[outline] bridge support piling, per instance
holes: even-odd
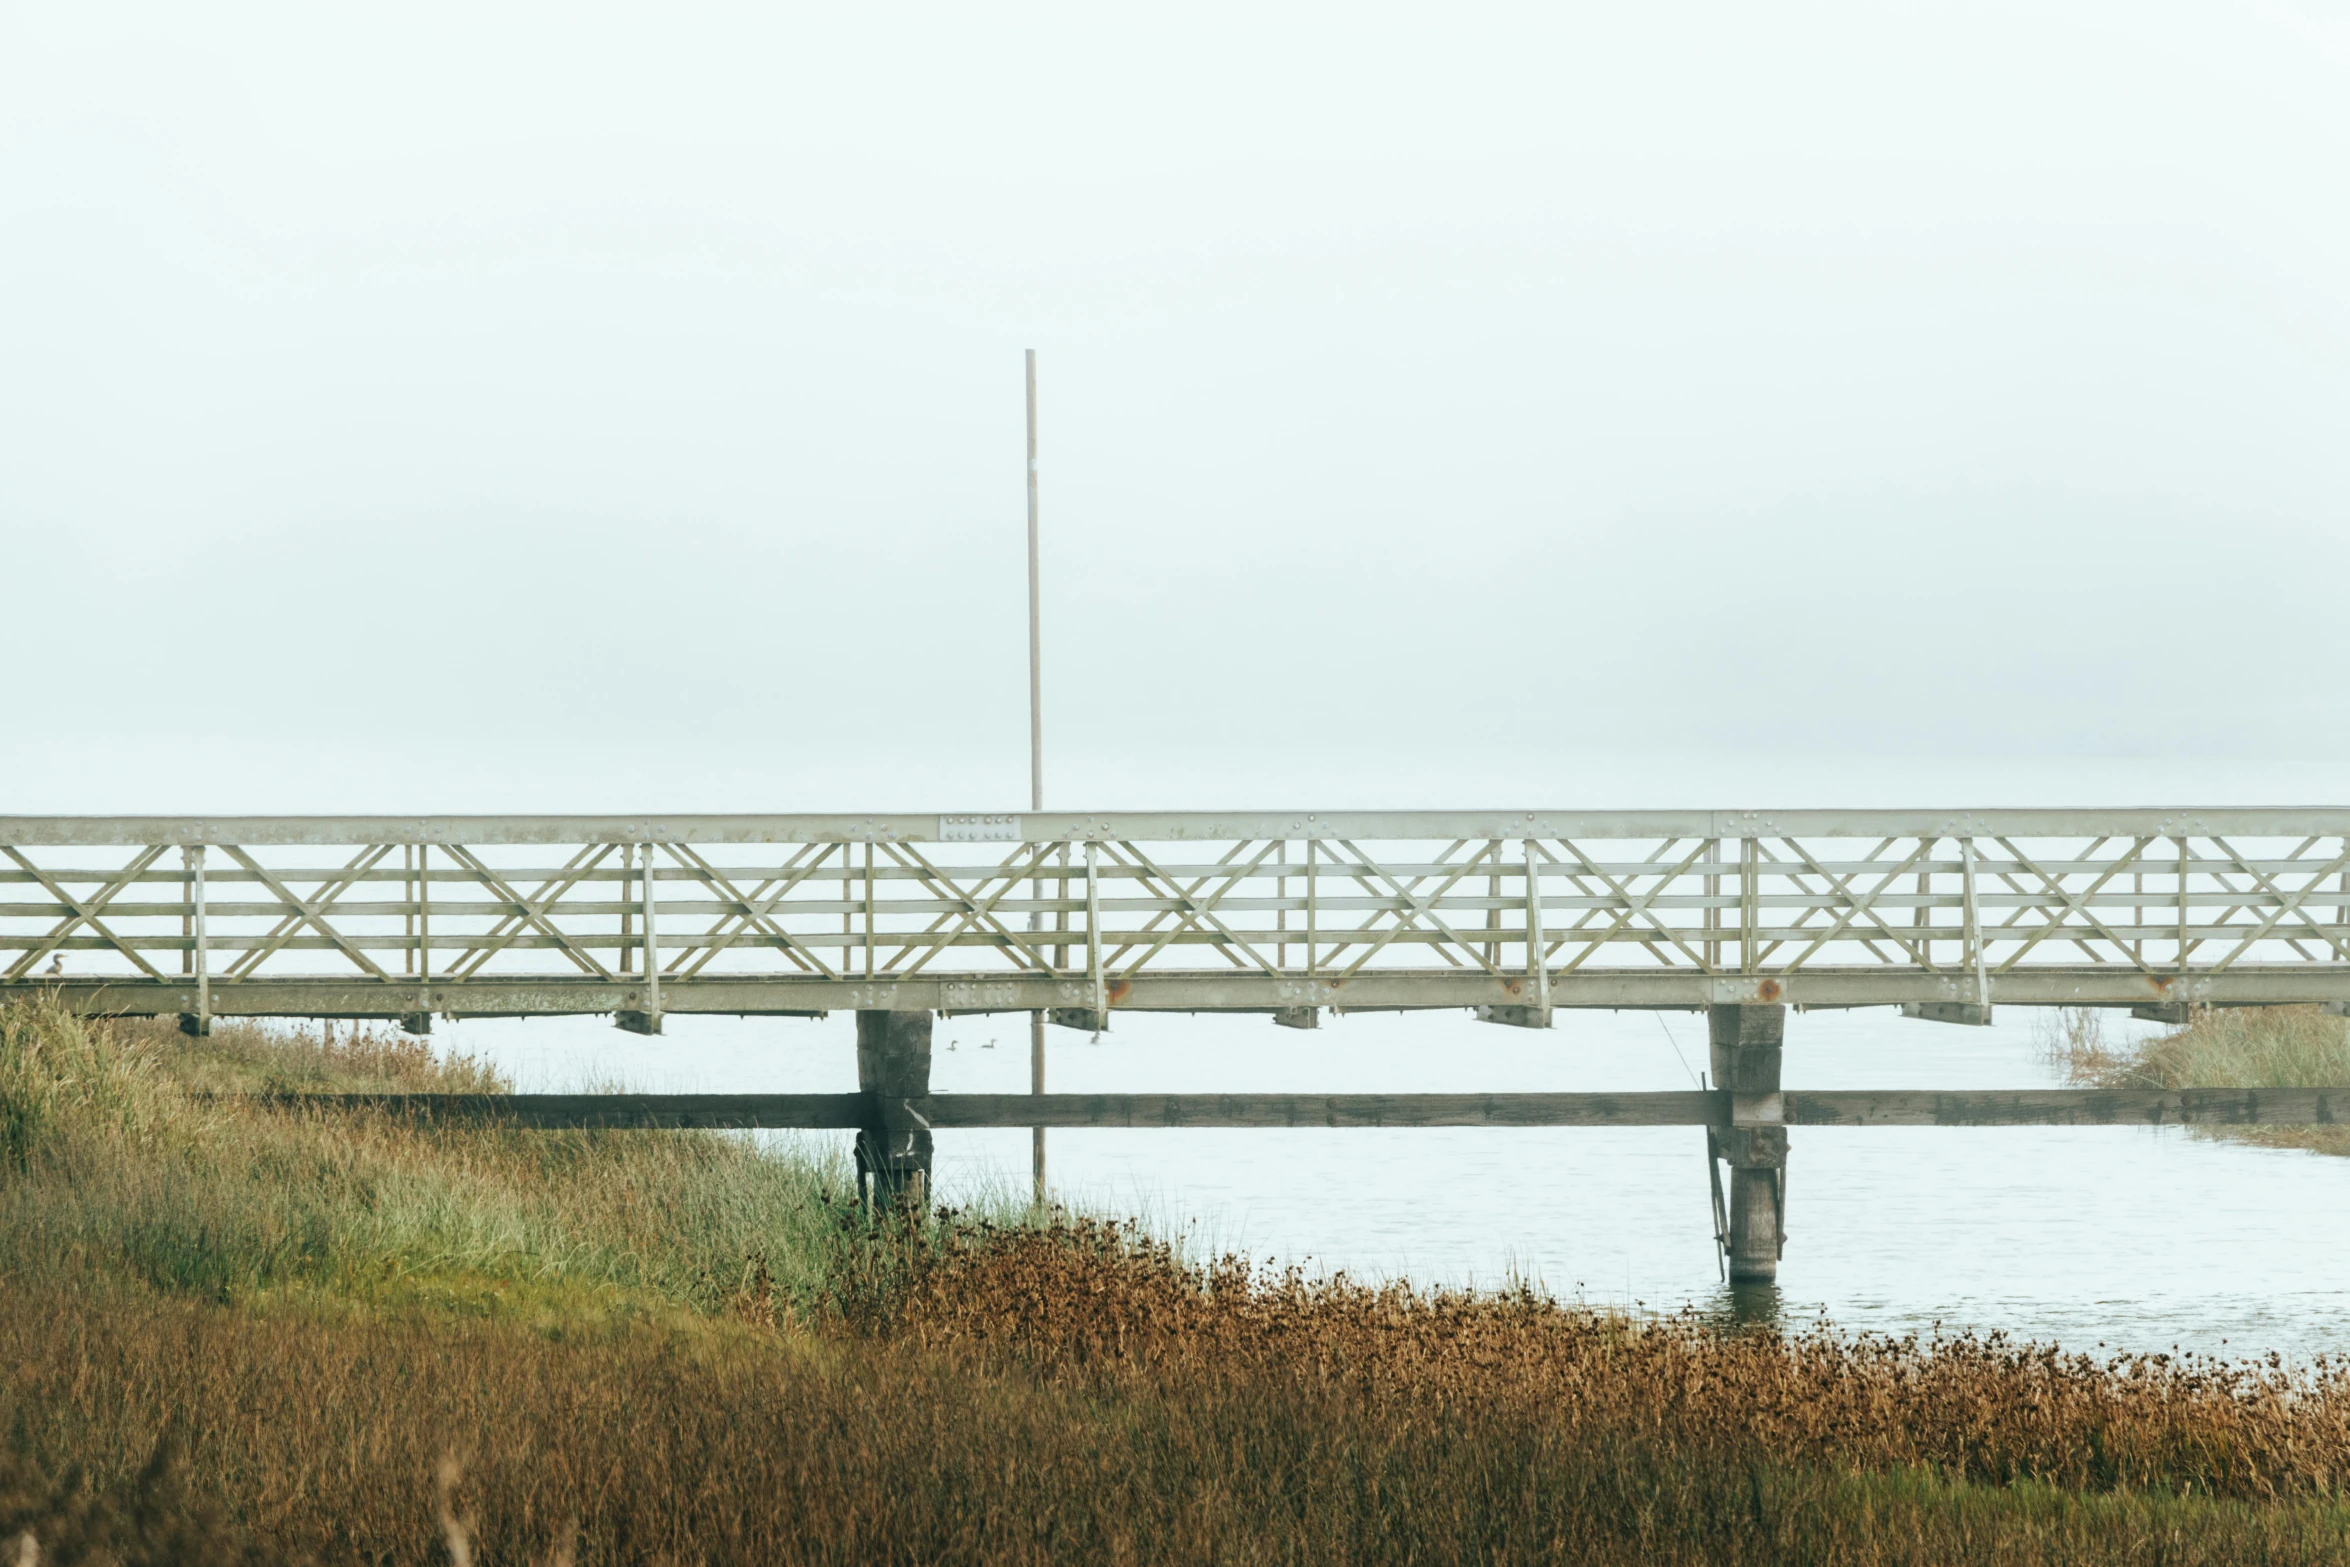
[[[926,1112],[930,1091],[933,1018],[929,1011],[859,1010],[856,1015],[859,1086],[866,1099],[866,1121],[855,1142],[855,1159],[860,1191],[875,1214],[900,1206],[918,1210],[927,1205],[935,1142]]]
[[[1731,1171],[1728,1205],[1728,1276],[1733,1283],[1773,1281],[1785,1240],[1785,1174],[1788,1146],[1781,1078],[1785,1007],[1778,1004],[1715,1005],[1709,1009],[1709,1036],[1712,1072],[1716,1087],[1728,1095],[1728,1120],[1715,1136],[1719,1154]]]

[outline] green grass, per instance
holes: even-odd
[[[722,1312],[762,1267],[787,1299],[814,1297],[833,1272],[844,1172],[807,1151],[777,1157],[736,1136],[641,1132],[541,1132],[448,1128],[383,1114],[327,1112],[215,1096],[240,1092],[487,1091],[505,1086],[480,1062],[436,1059],[419,1043],[362,1034],[335,1042],[233,1026],[193,1041],[160,1024],[90,1024],[48,1007],[0,1007],[0,1158],[24,1176],[0,1188],[0,1272],[146,1282],[158,1289],[262,1307],[289,1297],[391,1308],[421,1302],[471,1314],[516,1315],[563,1328],[673,1313]]]
[[[2050,1048],[2073,1082],[2091,1086],[2165,1089],[2204,1088],[2334,1087],[2350,1085],[2350,1021],[2312,1006],[2204,1009],[2185,1027],[2132,1044],[2117,1043],[2106,1035],[2102,1012],[2071,1009],[2058,1014]],[[2350,1128],[2335,1126],[2216,1128],[2205,1135],[2336,1155],[2350,1155]]]

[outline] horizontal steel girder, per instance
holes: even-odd
[[[1376,1094],[947,1094],[893,1102],[887,1109],[937,1129],[1048,1127],[1260,1128],[1730,1126],[1730,1096],[1717,1092],[1618,1093]],[[2343,1088],[2143,1090],[2047,1089],[1960,1092],[1923,1090],[1786,1091],[1782,1096],[1785,1126],[1908,1126],[2341,1124],[2350,1120],[2350,1087]],[[868,1125],[883,1109],[866,1094],[608,1095],[288,1095],[262,1101],[288,1109],[369,1110],[538,1128],[848,1129]]]

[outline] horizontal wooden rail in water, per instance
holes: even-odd
[[[1360,1094],[944,1094],[893,1102],[891,1117],[940,1129],[1047,1127],[1144,1128],[1259,1128],[1728,1126],[1731,1096],[1716,1091],[1623,1092]],[[2350,1123],[2350,1087],[2237,1089],[1812,1090],[1780,1095],[1785,1126],[2190,1125],[2297,1125]],[[534,1129],[856,1129],[875,1122],[877,1105],[867,1093],[827,1094],[388,1094],[255,1096],[272,1107],[378,1111],[436,1119],[488,1122]]]

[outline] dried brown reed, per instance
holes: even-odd
[[[1932,1340],[1836,1334],[1723,1333],[1692,1318],[1632,1319],[1567,1307],[1528,1291],[1486,1296],[1256,1270],[1239,1257],[1194,1269],[1133,1227],[1076,1221],[1045,1230],[947,1229],[943,1244],[919,1239],[886,1328],[927,1346],[972,1346],[1049,1377],[1091,1385],[1187,1390],[1220,1379],[1344,1389],[1385,1420],[1473,1409],[1484,1419],[1513,1406],[1564,1431],[1619,1438],[1671,1429],[1679,1442],[1780,1461],[1885,1468],[1916,1466],[1995,1485],[2025,1480],[2090,1491],[2139,1486],[2254,1499],[2350,1491],[2350,1364],[2221,1363],[2194,1355],[2138,1354],[2100,1359],[1992,1336]]]
[[[900,1255],[908,1306],[877,1333],[647,1332],[565,1342],[494,1321],[398,1316],[318,1322],[132,1292],[110,1301],[33,1292],[0,1321],[4,1416],[22,1450],[47,1463],[78,1456],[103,1476],[136,1470],[160,1426],[184,1420],[192,1470],[274,1557],[421,1563],[446,1560],[451,1520],[482,1562],[543,1560],[573,1537],[581,1562],[1511,1562],[2350,1561],[2350,1512],[2318,1496],[2248,1503],[2202,1493],[2309,1490],[2340,1464],[2336,1388],[2270,1379],[2267,1393],[2297,1407],[2226,1413],[2218,1387],[2173,1364],[2110,1370],[1992,1349],[1933,1368],[1913,1346],[1856,1363],[1831,1345],[1719,1336],[1691,1324],[1605,1323],[1520,1298],[1481,1305],[1219,1270],[1193,1274],[1121,1238],[1083,1230],[1053,1236],[994,1235]],[[2005,1471],[2105,1478],[2118,1490],[1965,1481]],[[2194,1496],[2126,1487],[2167,1453]]]
[[[229,1516],[219,1501],[190,1485],[176,1427],[167,1427],[142,1464],[110,1486],[94,1489],[76,1466],[53,1482],[40,1475],[20,1451],[0,1453],[0,1546],[9,1567],[77,1567],[81,1564],[175,1563],[190,1567],[235,1567],[270,1559]]]
[[[175,1087],[182,1063],[49,1019],[0,1019],[0,1096],[32,1096],[24,1158],[0,1182],[0,1543],[30,1532],[44,1561],[703,1562],[1520,1563],[2350,1562],[2350,1390],[2340,1369],[2148,1356],[2099,1361],[2011,1343],[1728,1334],[1694,1321],[1625,1319],[1563,1307],[1528,1291],[1482,1297],[1270,1272],[1234,1258],[1196,1267],[1134,1228],[1070,1220],[1038,1229],[947,1216],[872,1228],[806,1173],[786,1183],[740,1163],[765,1157],[718,1139],[617,1139],[570,1148],[512,1133],[223,1108]],[[465,1251],[467,1266],[560,1289],[616,1280],[615,1244],[655,1257],[630,1277],[667,1307],[623,1317],[474,1309],[471,1297],[366,1282],[502,1222],[519,1249]],[[320,1259],[305,1288],[215,1281],[193,1258],[250,1246],[249,1217],[306,1200]],[[143,1226],[170,1212],[181,1264],[128,1266]],[[751,1200],[800,1206],[762,1228],[727,1215]]]

